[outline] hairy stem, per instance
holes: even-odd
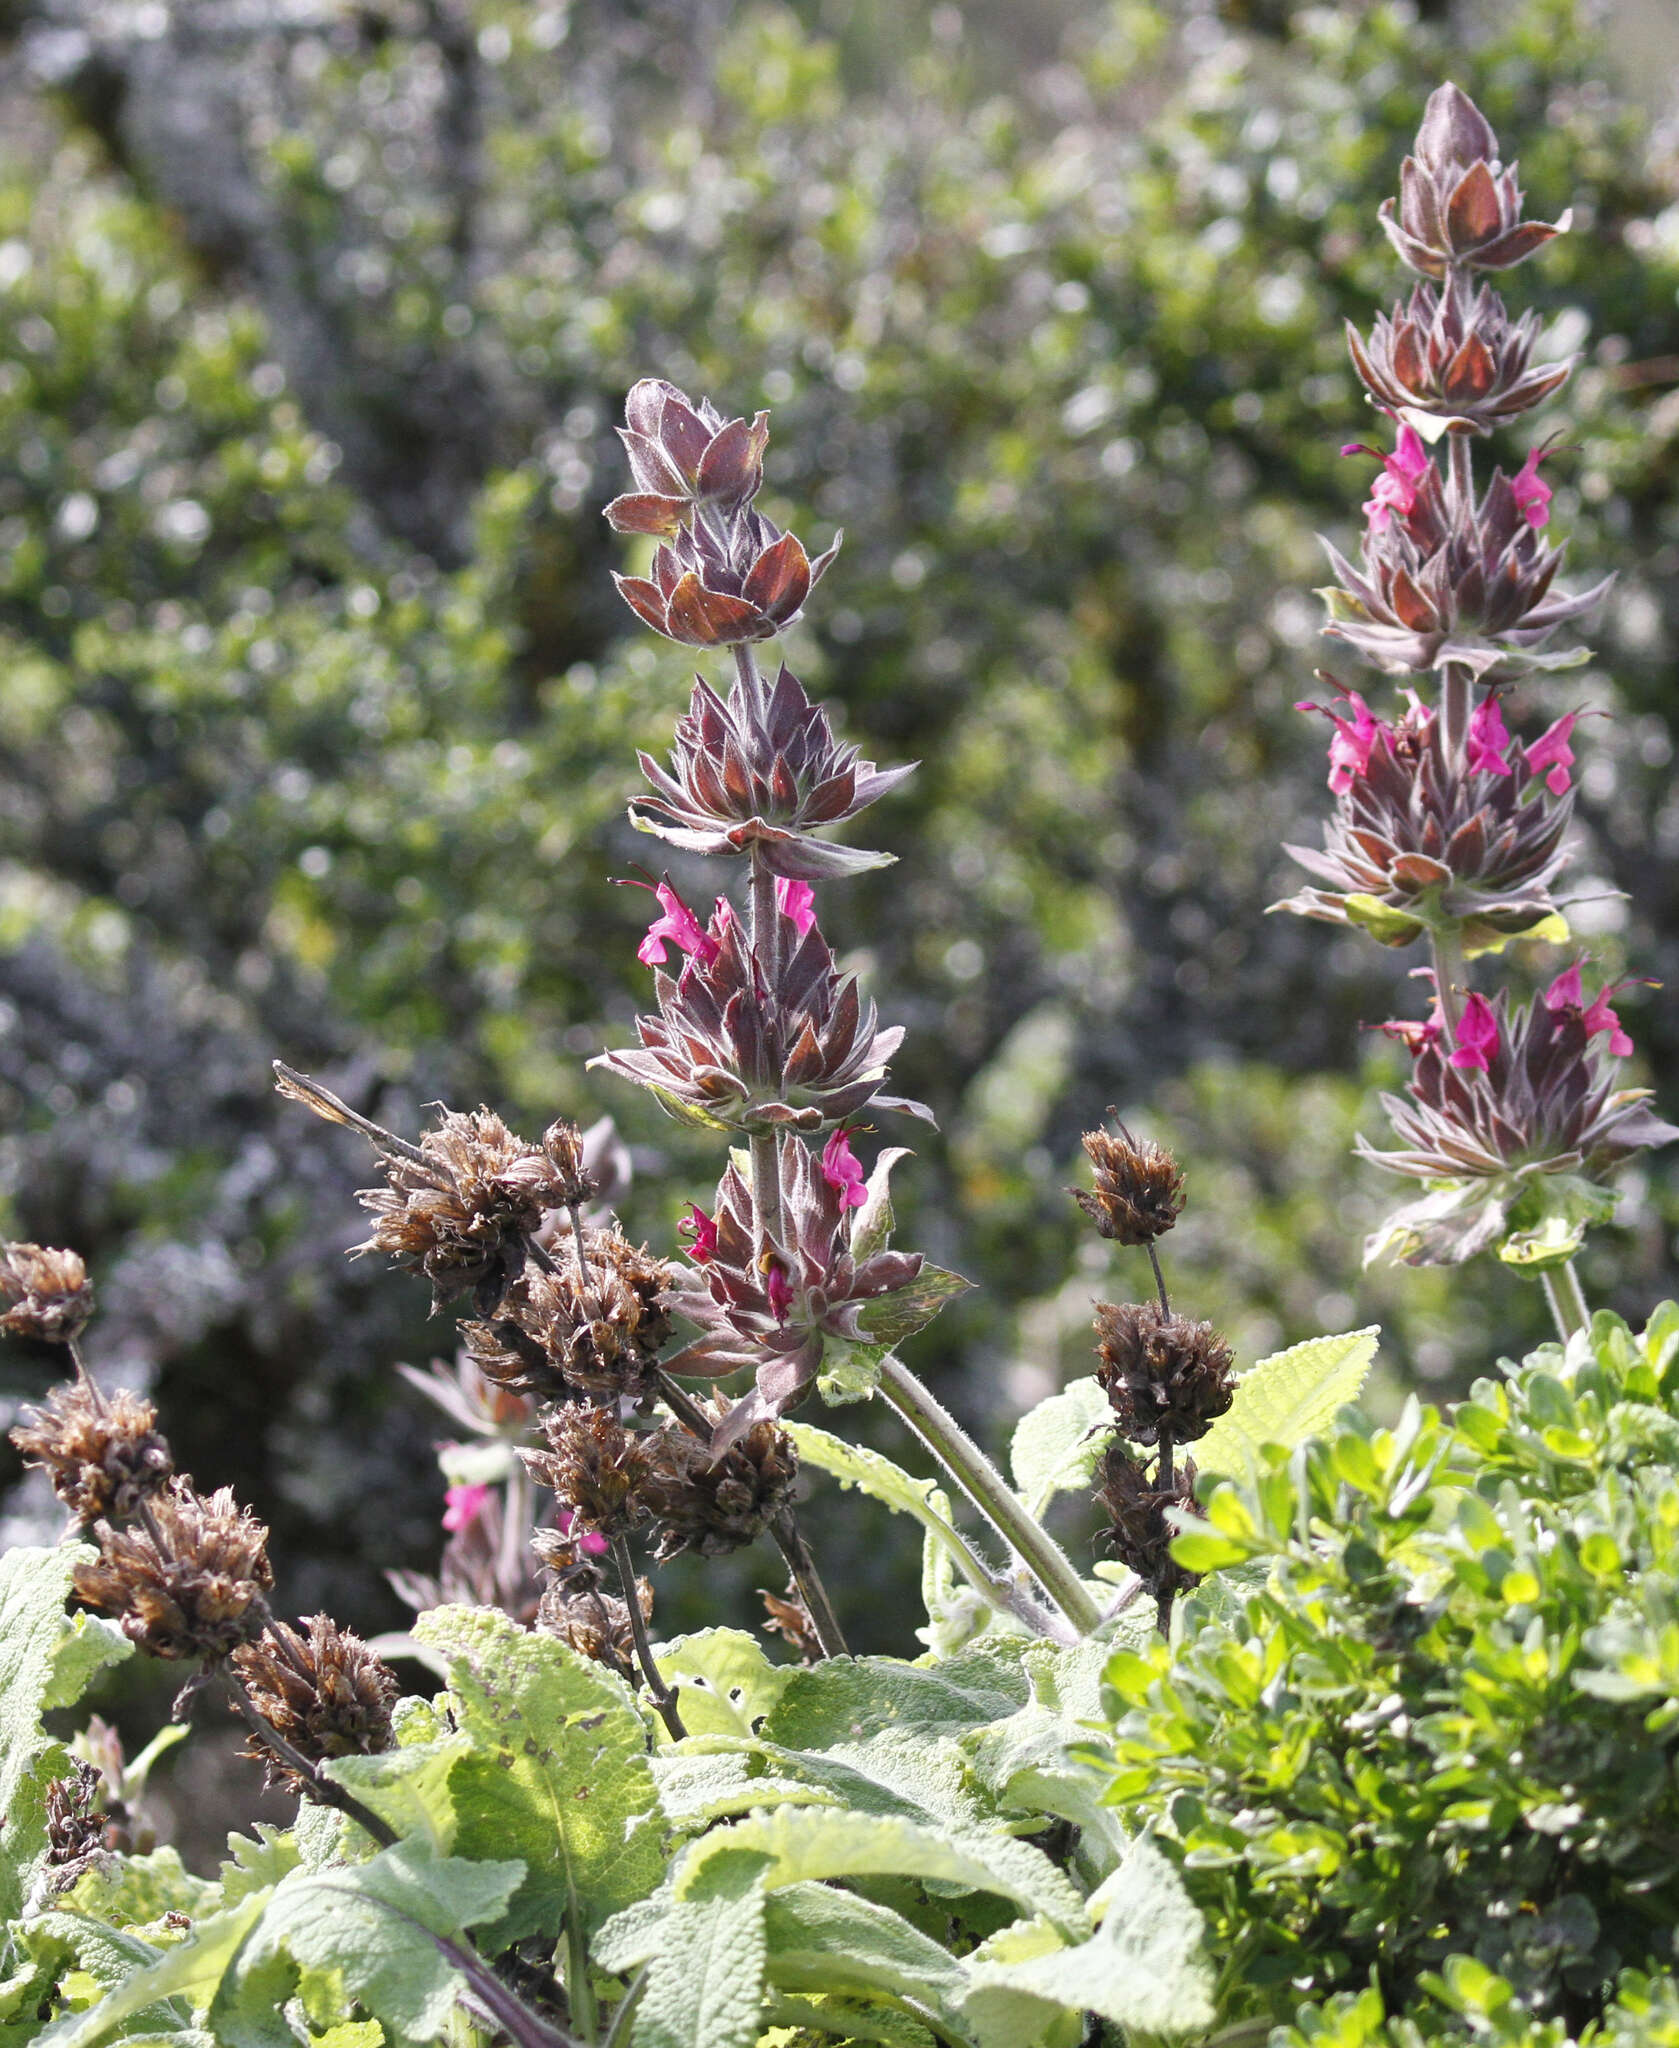
[[[77,1337],[66,1338],[66,1346],[79,1379],[90,1397],[96,1413],[102,1415],[107,1411],[107,1404],[103,1394],[88,1372]]]
[[[399,1838],[395,1831],[347,1790],[321,1774],[319,1765],[302,1754],[267,1722],[251,1702],[240,1680],[231,1672],[226,1673],[233,1704],[261,1744],[282,1761],[297,1775],[305,1795],[315,1802],[331,1806],[347,1815],[383,1848],[393,1846]]]
[[[1147,1243],[1146,1248],[1156,1286],[1162,1316],[1170,1315],[1168,1295],[1160,1263],[1154,1242],[1151,1238]]]
[[[1456,517],[1460,522],[1473,510],[1474,492],[1471,438],[1468,434],[1448,434],[1448,483]]]
[[[922,1382],[891,1353],[882,1362],[880,1388],[952,1479],[1008,1545],[1033,1572],[1052,1601],[1082,1637],[1100,1626],[1102,1614],[1066,1555],[1032,1515],[985,1454]]]
[[[653,1658],[638,1600],[634,1569],[626,1539],[620,1535],[611,1538],[611,1551],[626,1607],[638,1664],[656,1709],[673,1739],[682,1739],[686,1733],[674,1695],[661,1676]]]
[[[593,2042],[598,2032],[598,2009],[590,1980],[586,1932],[579,1912],[574,1904],[568,1907],[565,1918],[566,1949],[565,1987],[570,2016],[587,2041]]]
[[[754,719],[761,722],[766,714],[768,701],[768,688],[758,667],[752,643],[738,643],[732,649],[737,673]]]
[[[1566,1344],[1572,1335],[1587,1328],[1590,1321],[1590,1311],[1572,1261],[1567,1261],[1558,1268],[1542,1272],[1541,1277],[1546,1297],[1562,1341]]]
[[[799,1528],[792,1508],[788,1507],[770,1523],[770,1530],[783,1555],[810,1618],[819,1643],[826,1657],[844,1656],[850,1653],[808,1546]]]
[[[1474,685],[1470,670],[1461,663],[1447,663],[1442,673],[1440,710],[1443,753],[1448,770],[1462,772],[1466,767],[1469,725],[1473,709]]]
[[[1430,936],[1431,953],[1444,1031],[1448,1046],[1456,1047],[1462,1010],[1464,963],[1460,936],[1456,930],[1434,930]]]
[[[780,915],[776,901],[775,877],[754,845],[751,864],[751,944],[758,977],[773,1006],[780,973]],[[780,1138],[774,1132],[754,1133],[750,1139],[752,1192],[761,1242],[779,1244],[782,1230],[779,1154]]]
[[[524,1554],[534,1523],[534,1496],[530,1474],[516,1452],[512,1458],[503,1499],[503,1515],[497,1574],[505,1610],[516,1619],[520,1592],[524,1577]]]

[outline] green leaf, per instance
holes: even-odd
[[[438,1855],[449,1854],[456,1845],[458,1811],[453,1779],[456,1766],[472,1752],[473,1742],[465,1732],[369,1756],[353,1755],[332,1761],[327,1774],[346,1787],[402,1837],[426,1840]],[[300,1812],[296,1833],[305,1863],[312,1861],[307,1849],[311,1828],[319,1828],[324,1853],[315,1862],[336,1856],[347,1825],[332,1809],[306,1807]],[[327,1813],[330,1821],[315,1821],[315,1813]]]
[[[458,1817],[454,1848],[466,1856],[517,1855],[526,1869],[511,1912],[487,1937],[495,1947],[557,1927],[562,1917],[591,1930],[619,1908],[655,1889],[663,1872],[663,1818],[648,1757],[645,1727],[628,1690],[618,1678],[548,1635],[526,1631],[495,1610],[449,1606],[431,1610],[415,1622],[417,1636],[450,1655],[455,1717],[472,1746],[456,1765],[448,1785]]]
[[[967,1982],[962,1966],[947,1950],[890,1908],[833,1886],[797,1883],[776,1891],[766,1900],[767,1981],[780,1990],[813,1993],[880,1992],[917,1999],[948,2013],[958,2004]]]
[[[905,1735],[964,1734],[975,1726],[1003,1718],[1027,1703],[1031,1686],[1021,1662],[1022,1638],[1008,1644],[984,1645],[932,1667],[881,1657],[838,1658],[795,1671],[760,1731],[763,1740],[802,1750],[817,1750],[884,1732]]]
[[[228,1836],[229,1859],[220,1865],[220,1884],[225,1902],[231,1904],[255,1890],[275,1886],[301,1863],[294,1834],[258,1822],[254,1839],[234,1834]]]
[[[73,1544],[51,1549],[17,1547],[0,1556],[0,1816],[0,1923],[20,1915],[46,1857],[45,1796],[50,1781],[69,1767],[65,1752],[44,1730],[40,1715],[71,1673],[92,1674],[87,1652],[107,1641],[101,1632],[79,1635],[64,1611],[75,1564],[95,1556],[90,1546]],[[78,1646],[67,1654],[64,1645],[73,1639]]]
[[[871,1398],[878,1387],[882,1365],[892,1350],[889,1342],[865,1343],[830,1337],[826,1340],[821,1368],[817,1377],[817,1389],[824,1402],[831,1406],[847,1405]]]
[[[232,1959],[254,1924],[261,1918],[271,1893],[257,1892],[224,1910],[196,1922],[190,1938],[126,1973],[121,1981],[86,2011],[64,2015],[37,2037],[38,2048],[91,2048],[128,2020],[165,2000],[180,1997],[200,2012],[209,2006]]]
[[[764,1856],[726,1847],[709,1859],[708,1866],[665,1915],[643,1999],[635,2015],[632,2038],[635,2048],[750,2048],[759,2035],[766,1950]]]
[[[116,1927],[140,1929],[172,1912],[185,1914],[196,1922],[229,1904],[219,1883],[197,1877],[186,1870],[176,1849],[167,1845],[148,1854],[112,1859],[85,1874],[58,1902],[65,1911],[85,1913]]]
[[[908,1285],[864,1305],[857,1313],[857,1324],[872,1337],[890,1346],[898,1344],[933,1320],[946,1301],[971,1289],[973,1283],[947,1270],[927,1262]]]
[[[1341,899],[1348,921],[1365,929],[1381,944],[1392,947],[1401,947],[1411,942],[1426,928],[1421,920],[1395,908],[1368,894],[1350,892]]]
[[[715,1831],[691,1845],[676,1866],[673,1890],[679,1900],[700,1884],[713,1857],[749,1849],[766,1859],[762,1882],[769,1891],[793,1884],[859,1876],[903,1876],[1001,1895],[1030,1913],[1041,1913],[1064,1934],[1080,1939],[1090,1926],[1079,1893],[1044,1854],[1006,1833],[941,1829],[906,1819],[816,1808],[782,1807]]]
[[[795,1776],[761,1769],[766,1754],[756,1739],[739,1739],[739,1747],[718,1755],[684,1745],[658,1751],[651,1761],[665,1815],[672,1825],[696,1833],[715,1820],[785,1803],[846,1804],[843,1794],[825,1785],[804,1782]]]
[[[774,1707],[798,1666],[773,1664],[759,1643],[744,1631],[720,1627],[675,1639],[656,1650],[655,1663],[665,1681],[681,1688],[680,1713],[690,1736],[717,1733],[750,1737],[759,1721]]]
[[[992,1993],[1025,1994],[1053,2007],[1092,2012],[1126,2030],[1170,2038],[1203,2032],[1216,2018],[1213,1996],[1214,1974],[1203,1951],[1203,1921],[1177,1873],[1151,1841],[1142,1836],[1132,1843],[1120,1867],[1092,1899],[1092,1910],[1101,1912],[1100,1926],[1093,1939],[1025,1960],[979,1962],[972,1969],[974,1984],[966,2010],[978,2017]]]
[[[1073,1381],[1060,1393],[1043,1400],[1016,1424],[1009,1457],[1015,1485],[1036,1517],[1056,1494],[1089,1487],[1114,1416],[1098,1380],[1093,1376]]]
[[[1567,1263],[1579,1248],[1588,1227],[1613,1220],[1619,1198],[1618,1193],[1574,1175],[1531,1176],[1511,1208],[1508,1220],[1515,1228],[1497,1247],[1498,1259],[1522,1272],[1538,1275]]]
[[[850,1248],[853,1259],[860,1262],[889,1246],[895,1220],[889,1189],[890,1176],[899,1160],[913,1155],[909,1148],[889,1147],[880,1152],[866,1183],[864,1203],[855,1211],[851,1222]]]
[[[909,1514],[961,1564],[970,1563],[972,1552],[951,1521],[948,1500],[933,1481],[914,1478],[881,1453],[851,1443],[813,1425],[788,1420],[781,1425],[794,1440],[802,1462],[826,1472],[846,1487],[854,1487],[898,1512]]]
[[[1290,1449],[1327,1429],[1340,1407],[1356,1399],[1375,1357],[1380,1331],[1373,1326],[1363,1330],[1308,1340],[1259,1362],[1237,1382],[1232,1407],[1193,1448],[1198,1471],[1239,1477],[1254,1466],[1261,1445],[1274,1442]]]
[[[524,1875],[521,1862],[435,1858],[423,1842],[402,1841],[365,1863],[290,1874],[271,1895],[224,1977],[208,2020],[225,2048],[268,2048],[268,2043],[295,2042],[282,2011],[295,1994],[318,2026],[341,2020],[350,1997],[358,2001],[398,2040],[425,2042],[448,2032],[463,1978],[437,1947],[433,1935],[459,1942],[467,1928],[502,1918]]]
[[[98,1674],[135,1654],[135,1647],[114,1621],[85,1611],[67,1617],[54,1653],[51,1678],[42,1703],[43,1712],[77,1705]],[[177,1739],[183,1738],[187,1730],[181,1728]]]

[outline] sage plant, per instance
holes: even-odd
[[[1611,1005],[1619,983],[1587,991],[1579,956],[1530,1001],[1473,987],[1469,960],[1496,957],[1511,940],[1569,941],[1554,886],[1567,858],[1577,707],[1524,743],[1506,725],[1506,704],[1526,676],[1582,665],[1590,650],[1548,644],[1604,596],[1608,580],[1571,595],[1556,583],[1564,550],[1546,540],[1552,493],[1541,472],[1551,440],[1477,486],[1475,446],[1555,395],[1573,362],[1534,362],[1538,316],[1511,318],[1491,277],[1524,262],[1569,225],[1525,221],[1515,165],[1503,165],[1494,131],[1465,93],[1448,83],[1435,91],[1380,224],[1418,283],[1364,338],[1348,323],[1349,353],[1370,400],[1395,429],[1391,449],[1346,448],[1378,460],[1357,567],[1331,545],[1327,634],[1380,675],[1407,679],[1397,714],[1384,718],[1358,692],[1320,671],[1335,700],[1303,706],[1331,719],[1329,786],[1337,800],[1320,849],[1288,847],[1313,883],[1278,908],[1364,930],[1384,945],[1403,948],[1427,936],[1434,1001],[1428,1017],[1384,1024],[1415,1062],[1404,1096],[1382,1097],[1400,1144],[1359,1148],[1381,1168],[1424,1183],[1367,1241],[1366,1257],[1451,1265],[1484,1250],[1542,1279],[1563,1337],[1585,1324],[1586,1308],[1571,1261],[1588,1224],[1611,1216],[1616,1198],[1603,1176],[1637,1151],[1679,1136],[1647,1107],[1649,1091],[1620,1086],[1617,1063],[1634,1049]]]

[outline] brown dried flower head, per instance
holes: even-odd
[[[466,1323],[460,1332],[475,1368],[497,1387],[551,1401],[582,1393],[640,1398],[651,1382],[658,1356],[672,1333],[665,1301],[680,1276],[644,1247],[632,1246],[616,1227],[583,1232],[587,1270],[580,1280],[575,1242],[570,1231],[556,1239],[551,1256],[554,1271],[530,1263],[507,1289],[494,1320]]]
[[[667,1424],[649,1439],[651,1463],[647,1490],[658,1525],[654,1554],[662,1562],[690,1550],[704,1556],[721,1556],[752,1543],[789,1502],[798,1468],[798,1455],[790,1435],[767,1419],[746,1430],[720,1458],[681,1425]],[[718,1395],[706,1411],[720,1424],[733,1404]]]
[[[1153,1303],[1097,1304],[1095,1326],[1098,1333],[1099,1375],[1122,1435],[1135,1443],[1155,1444],[1164,1431],[1174,1445],[1196,1441],[1232,1404],[1234,1389],[1231,1377],[1232,1352],[1209,1323],[1197,1322]]]
[[[94,1809],[102,1778],[97,1768],[78,1758],[68,1776],[54,1780],[47,1786],[45,1808],[49,1867],[56,1873],[48,1889],[55,1894],[69,1888],[87,1871],[101,1862],[104,1848],[104,1817]]]
[[[195,1493],[185,1479],[179,1479],[149,1504],[157,1538],[146,1528],[118,1530],[105,1521],[98,1525],[99,1558],[74,1568],[75,1593],[88,1606],[117,1617],[125,1634],[145,1652],[166,1659],[221,1659],[260,1633],[268,1617],[264,1594],[273,1585],[264,1525],[239,1506],[229,1488],[206,1497]]]
[[[55,1343],[70,1343],[79,1335],[94,1309],[94,1292],[81,1257],[73,1251],[23,1242],[0,1244],[0,1332]]]
[[[11,1431],[11,1441],[28,1465],[45,1468],[58,1498],[84,1523],[107,1517],[118,1521],[131,1518],[142,1501],[161,1491],[173,1473],[169,1445],[156,1430],[156,1413],[152,1404],[130,1390],[120,1389],[104,1397],[80,1378],[52,1389],[42,1407],[23,1410],[23,1421]]]
[[[574,1512],[573,1532],[593,1532],[613,1539],[649,1517],[648,1479],[651,1463],[647,1438],[625,1429],[613,1408],[571,1402],[551,1410],[542,1421],[547,1447],[520,1453],[538,1483],[551,1489],[560,1503]]]
[[[1152,1140],[1135,1141],[1122,1124],[1115,1135],[1102,1130],[1085,1133],[1081,1142],[1094,1170],[1095,1191],[1070,1190],[1103,1237],[1128,1247],[1148,1245],[1173,1227],[1184,1205],[1184,1177],[1170,1153]]]
[[[1169,1548],[1177,1531],[1169,1518],[1169,1510],[1194,1507],[1194,1460],[1186,1459],[1169,1487],[1159,1488],[1122,1443],[1115,1441],[1105,1454],[1096,1498],[1113,1523],[1112,1547],[1116,1555],[1137,1575],[1157,1601],[1187,1591],[1200,1582],[1198,1575],[1175,1563]]]
[[[378,1754],[393,1747],[392,1708],[400,1690],[396,1677],[356,1634],[341,1628],[324,1613],[306,1618],[299,1629],[274,1621],[260,1639],[236,1649],[232,1662],[253,1707],[277,1734],[313,1763],[351,1754]],[[266,1783],[296,1792],[303,1789],[297,1772],[254,1735],[243,1754],[264,1764]]]
[[[634,1671],[634,1639],[627,1605],[621,1597],[605,1592],[593,1578],[582,1583],[558,1577],[544,1592],[535,1622],[538,1629],[568,1644],[576,1653],[607,1666],[629,1681]],[[644,1623],[651,1618],[654,1597],[651,1583],[645,1577],[636,1579],[637,1603]]]
[[[580,1198],[583,1188],[580,1137],[568,1123],[552,1126],[544,1142],[554,1141],[555,1151],[530,1146],[513,1134],[495,1113],[483,1107],[472,1113],[445,1112],[440,1124],[420,1139],[420,1159],[388,1154],[383,1161],[387,1187],[360,1191],[359,1199],[376,1219],[372,1236],[353,1252],[386,1251],[403,1268],[420,1271],[432,1282],[435,1307],[471,1287],[481,1314],[491,1311],[508,1282],[525,1269],[529,1235],[541,1225],[545,1212]]]

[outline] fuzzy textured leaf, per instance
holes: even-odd
[[[195,1922],[190,1939],[163,1951],[155,1959],[132,1971],[87,2010],[62,2016],[36,2037],[39,2048],[92,2048],[132,2018],[167,1999],[184,1998],[197,2012],[209,2007],[238,1948],[263,1913],[271,1893],[262,1890],[217,1913]]]
[[[635,2015],[632,2038],[635,2048],[749,2048],[759,2035],[766,1950],[764,1856],[727,1849],[713,1857],[687,1894],[675,1901],[664,1919],[643,1999]]]
[[[1259,1362],[1237,1382],[1233,1404],[1193,1449],[1198,1471],[1238,1476],[1250,1469],[1262,1444],[1275,1443],[1291,1448],[1328,1428],[1339,1408],[1357,1398],[1374,1359],[1381,1331],[1374,1326],[1357,1331],[1308,1340]]]
[[[680,1713],[690,1736],[717,1734],[751,1736],[757,1723],[772,1710],[798,1667],[771,1663],[760,1644],[744,1631],[719,1626],[676,1639],[659,1647],[654,1660],[665,1681],[681,1689]]]
[[[1113,1419],[1106,1395],[1094,1375],[1071,1382],[1063,1391],[1042,1401],[1017,1423],[1009,1450],[1015,1486],[1036,1516],[1057,1493],[1088,1488]]]

